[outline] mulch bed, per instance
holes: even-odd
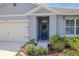
[[[54,51],[49,50],[48,53],[49,51],[48,56],[56,56],[63,53],[63,51],[58,51],[52,50]]]

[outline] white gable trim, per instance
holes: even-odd
[[[33,12],[38,11],[36,10],[40,9],[40,6],[37,7],[24,15],[28,15],[32,13]]]
[[[42,8],[44,8],[48,10],[48,11],[52,11],[51,12],[50,14],[54,12],[57,14],[61,14],[61,13],[53,9],[46,7],[42,6],[38,6],[38,7],[25,14],[26,15],[32,15],[33,13],[34,12],[35,12],[41,9]],[[48,14],[47,12],[46,14]]]
[[[29,15],[41,16],[45,16],[52,15],[56,15],[58,14],[49,13],[45,13],[41,14],[37,13],[35,14],[31,14]]]

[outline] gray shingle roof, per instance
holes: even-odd
[[[51,8],[53,9],[60,13],[62,15],[79,15],[79,9],[74,9],[62,8]]]

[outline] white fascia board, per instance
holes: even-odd
[[[0,22],[4,23],[5,22],[29,22],[29,20],[0,20]]]
[[[61,13],[53,9],[46,7],[43,8],[50,10],[48,11],[55,12],[57,14],[61,14]]]
[[[47,7],[41,6],[39,6],[29,12],[24,15],[31,15],[32,13],[37,11],[41,9],[41,8],[48,9],[46,10],[51,11],[51,13],[55,12],[57,14],[61,14],[61,13],[53,9]]]
[[[29,14],[28,16],[32,15],[39,16],[47,16],[52,15],[56,15],[58,14],[48,13],[43,13],[41,14],[38,13],[34,14]]]
[[[6,17],[17,16],[25,16],[25,14],[12,14],[14,15],[11,14],[9,15],[0,15],[0,17]]]
[[[40,9],[42,7],[39,6],[35,8],[29,12],[24,15],[28,15],[31,14],[31,13],[36,11]]]

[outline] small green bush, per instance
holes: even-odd
[[[52,45],[52,49],[59,50],[60,50],[64,49],[64,45],[65,46],[63,37],[61,37],[57,35],[55,35],[51,36],[51,38],[49,40],[50,44]]]
[[[70,38],[65,37],[63,38],[65,46],[66,47],[71,47],[69,42]]]
[[[57,35],[55,35],[51,36],[51,38],[49,40],[49,41],[51,45],[52,50],[61,50],[65,52],[63,54],[59,54],[59,55],[66,56],[79,56],[79,37],[61,37]],[[68,47],[73,50],[68,50],[70,49],[66,50],[65,51],[64,49],[67,47]]]
[[[65,46],[70,46],[71,48],[79,50],[79,37],[68,37],[70,38],[65,37],[61,37],[57,35],[55,35],[51,36],[51,38],[49,39],[51,46],[52,44],[52,49],[62,50]]]
[[[27,44],[22,50],[23,53],[25,53],[25,55],[34,56],[38,56],[47,55],[47,50],[41,46],[37,46],[33,44]],[[17,54],[18,56],[18,53]]]
[[[70,39],[69,37],[68,44],[74,49],[75,49],[79,50],[79,37],[71,37]]]
[[[60,38],[59,37],[58,35],[52,35],[49,40],[51,45],[52,44],[54,43],[52,42],[58,42],[56,41]]]
[[[31,44],[27,44],[29,45],[25,46],[25,49],[24,47],[23,51],[26,55],[30,55],[34,56],[35,54],[34,55],[35,51],[35,45]]]
[[[39,47],[36,47],[36,51],[35,54],[36,56],[40,56],[47,55],[48,54],[46,50],[46,49],[41,46],[37,46]]]

